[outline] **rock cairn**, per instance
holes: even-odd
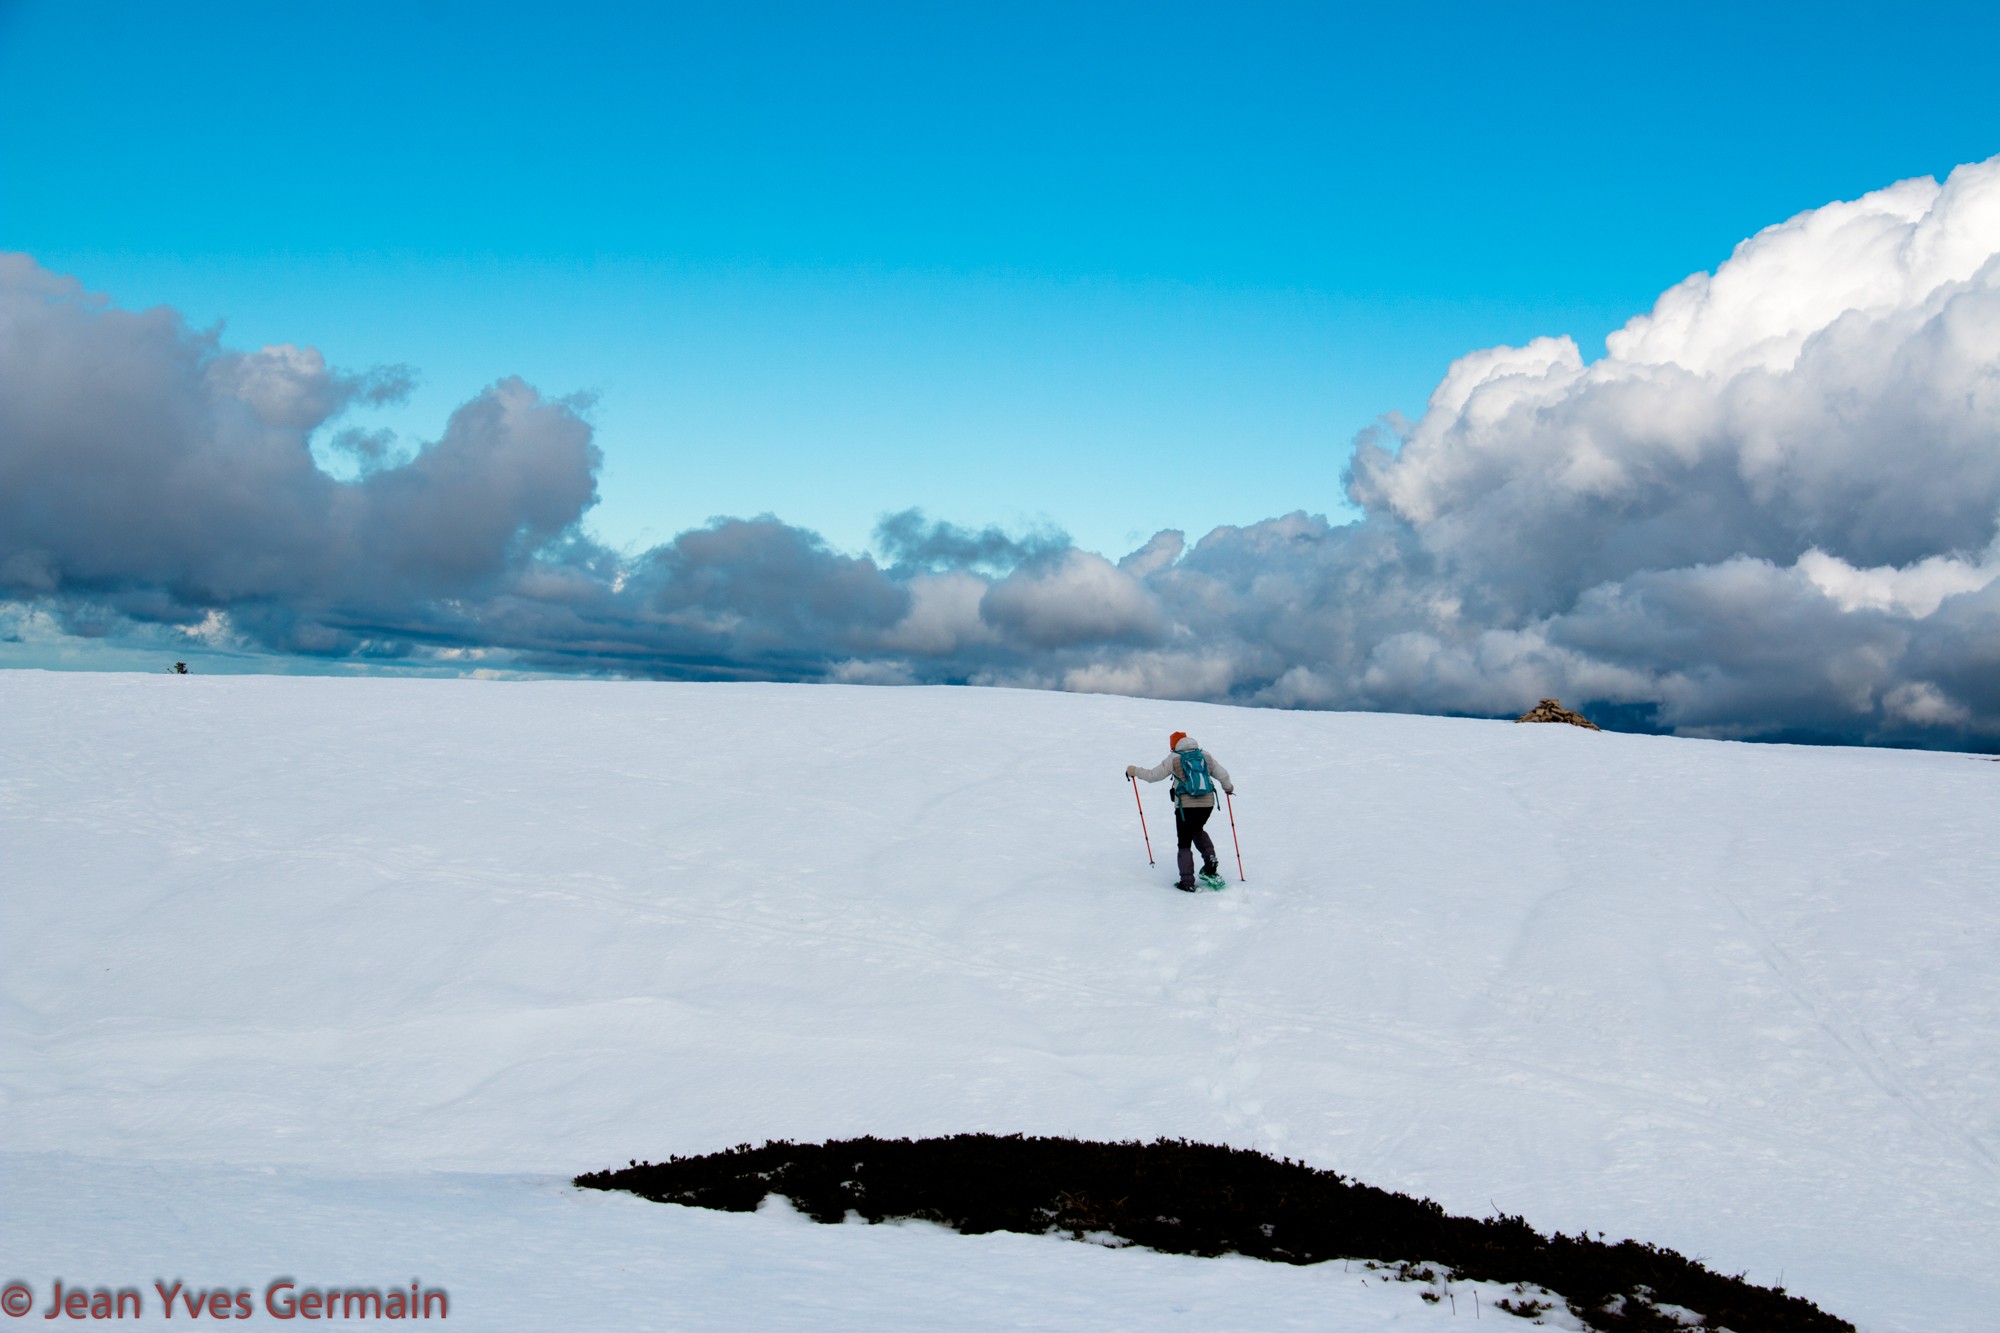
[[[1559,700],[1554,698],[1542,698],[1536,707],[1516,719],[1517,723],[1566,723],[1596,731],[1601,729],[1582,715],[1562,707]]]

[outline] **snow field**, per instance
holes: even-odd
[[[1435,718],[1293,713],[1000,690],[73,675],[1,672],[0,1133],[10,1183],[5,1264],[41,1289],[69,1261],[111,1264],[90,1282],[151,1282],[120,1260],[311,1269],[324,1255],[392,1283],[420,1273],[482,1311],[563,1298],[539,1264],[616,1266],[607,1304],[674,1298],[673,1326],[798,1322],[875,1327],[964,1298],[971,1322],[1084,1327],[1142,1289],[1171,1294],[1206,1328],[1217,1300],[1279,1326],[1338,1288],[1325,1271],[1114,1252],[1038,1238],[972,1238],[578,1199],[558,1183],[576,1171],[765,1139],[1019,1131],[1120,1139],[1173,1135],[1257,1147],[1481,1215],[1497,1207],[1543,1228],[1638,1236],[1800,1293],[1872,1330],[1994,1328],[2000,1243],[2000,838],[1992,818],[2000,769],[1959,755],[1735,745]],[[1164,787],[1145,790],[1159,867],[1147,867],[1123,765],[1158,761],[1171,728],[1188,728],[1230,767],[1249,882],[1209,896],[1173,893]],[[1333,1327],[1424,1326],[1439,1313],[1395,1283]],[[162,1232],[168,1196],[214,1200]]]
[[[753,1215],[661,1206],[625,1195],[573,1190],[562,1177],[480,1174],[328,1175],[295,1167],[251,1168],[0,1155],[0,1180],[10,1205],[38,1222],[35,1320],[47,1306],[49,1281],[138,1288],[147,1318],[123,1326],[184,1327],[188,1316],[163,1319],[155,1281],[248,1292],[252,1326],[285,1327],[263,1305],[271,1282],[289,1278],[294,1290],[422,1285],[449,1295],[449,1327],[516,1330],[773,1329],[865,1328],[926,1333],[945,1328],[1270,1330],[1335,1328],[1366,1333],[1447,1328],[1474,1317],[1474,1291],[1482,1293],[1488,1319],[1506,1287],[1451,1283],[1458,1304],[1427,1305],[1417,1293],[1446,1287],[1401,1282],[1356,1263],[1290,1267],[1234,1256],[1208,1260],[1002,1233],[972,1239],[925,1223],[822,1227],[778,1202]]]

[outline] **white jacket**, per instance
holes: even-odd
[[[1180,753],[1201,748],[1192,736],[1182,738],[1162,763],[1150,769],[1136,768],[1132,776],[1150,782],[1156,782],[1169,777],[1174,779],[1176,794],[1185,775],[1178,757]],[[1209,752],[1207,756],[1209,771],[1216,785],[1223,791],[1233,795],[1233,782],[1226,769],[1213,753]],[[1213,792],[1205,796],[1189,796],[1177,799],[1183,808],[1211,808],[1216,804]]]

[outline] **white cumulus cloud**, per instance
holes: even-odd
[[[79,633],[108,633],[117,620],[226,625],[244,640],[291,652],[504,651],[528,669],[697,676],[996,682],[1277,704],[1507,715],[1553,694],[1610,722],[1703,735],[1994,746],[2000,734],[2000,157],[1801,213],[1741,242],[1716,269],[1676,283],[1587,360],[1562,332],[1458,358],[1414,422],[1391,418],[1356,441],[1347,487],[1362,519],[1334,526],[1309,494],[1298,511],[1198,538],[1166,530],[1115,564],[1046,530],[1019,537],[901,512],[883,517],[875,556],[848,556],[773,516],[721,520],[636,556],[595,547],[577,525],[594,498],[597,454],[579,407],[504,379],[457,412],[440,440],[401,460],[372,438],[340,443],[367,465],[348,483],[319,472],[306,439],[350,403],[403,392],[407,370],[344,377],[303,346],[234,354],[166,312],[125,313],[21,257],[0,256],[0,599],[53,610]]]

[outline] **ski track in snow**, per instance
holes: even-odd
[[[387,1261],[362,1241],[408,1209],[491,1235],[405,1245],[398,1266],[453,1272],[477,1327],[548,1327],[518,1281],[525,1255],[618,1272],[568,1327],[610,1327],[657,1297],[663,1327],[726,1325],[732,1289],[759,1325],[917,1326],[894,1309],[977,1325],[1118,1323],[1138,1272],[1204,1327],[1302,1327],[1338,1305],[1340,1328],[1426,1326],[1440,1314],[1399,1283],[1365,1295],[1275,1266],[1136,1256],[1030,1238],[970,1238],[580,1202],[550,1177],[745,1141],[981,1131],[1210,1139],[1295,1157],[1469,1213],[1519,1212],[1541,1228],[1638,1236],[1802,1293],[1870,1330],[1990,1329],[2000,1248],[2000,848],[1992,768],[1959,755],[1735,745],[1435,718],[1290,713],[1000,690],[116,676],[1,672],[0,1150],[10,1184],[7,1264],[41,1286],[68,1262],[120,1283],[119,1254],[185,1265]],[[1155,762],[1176,727],[1188,727],[1231,767],[1248,881],[1219,894],[1177,894],[1163,787],[1144,789],[1159,865],[1147,867],[1123,765]],[[1228,1289],[1242,1320],[1218,1323],[1212,1293]],[[1227,821],[1212,831],[1233,880]]]

